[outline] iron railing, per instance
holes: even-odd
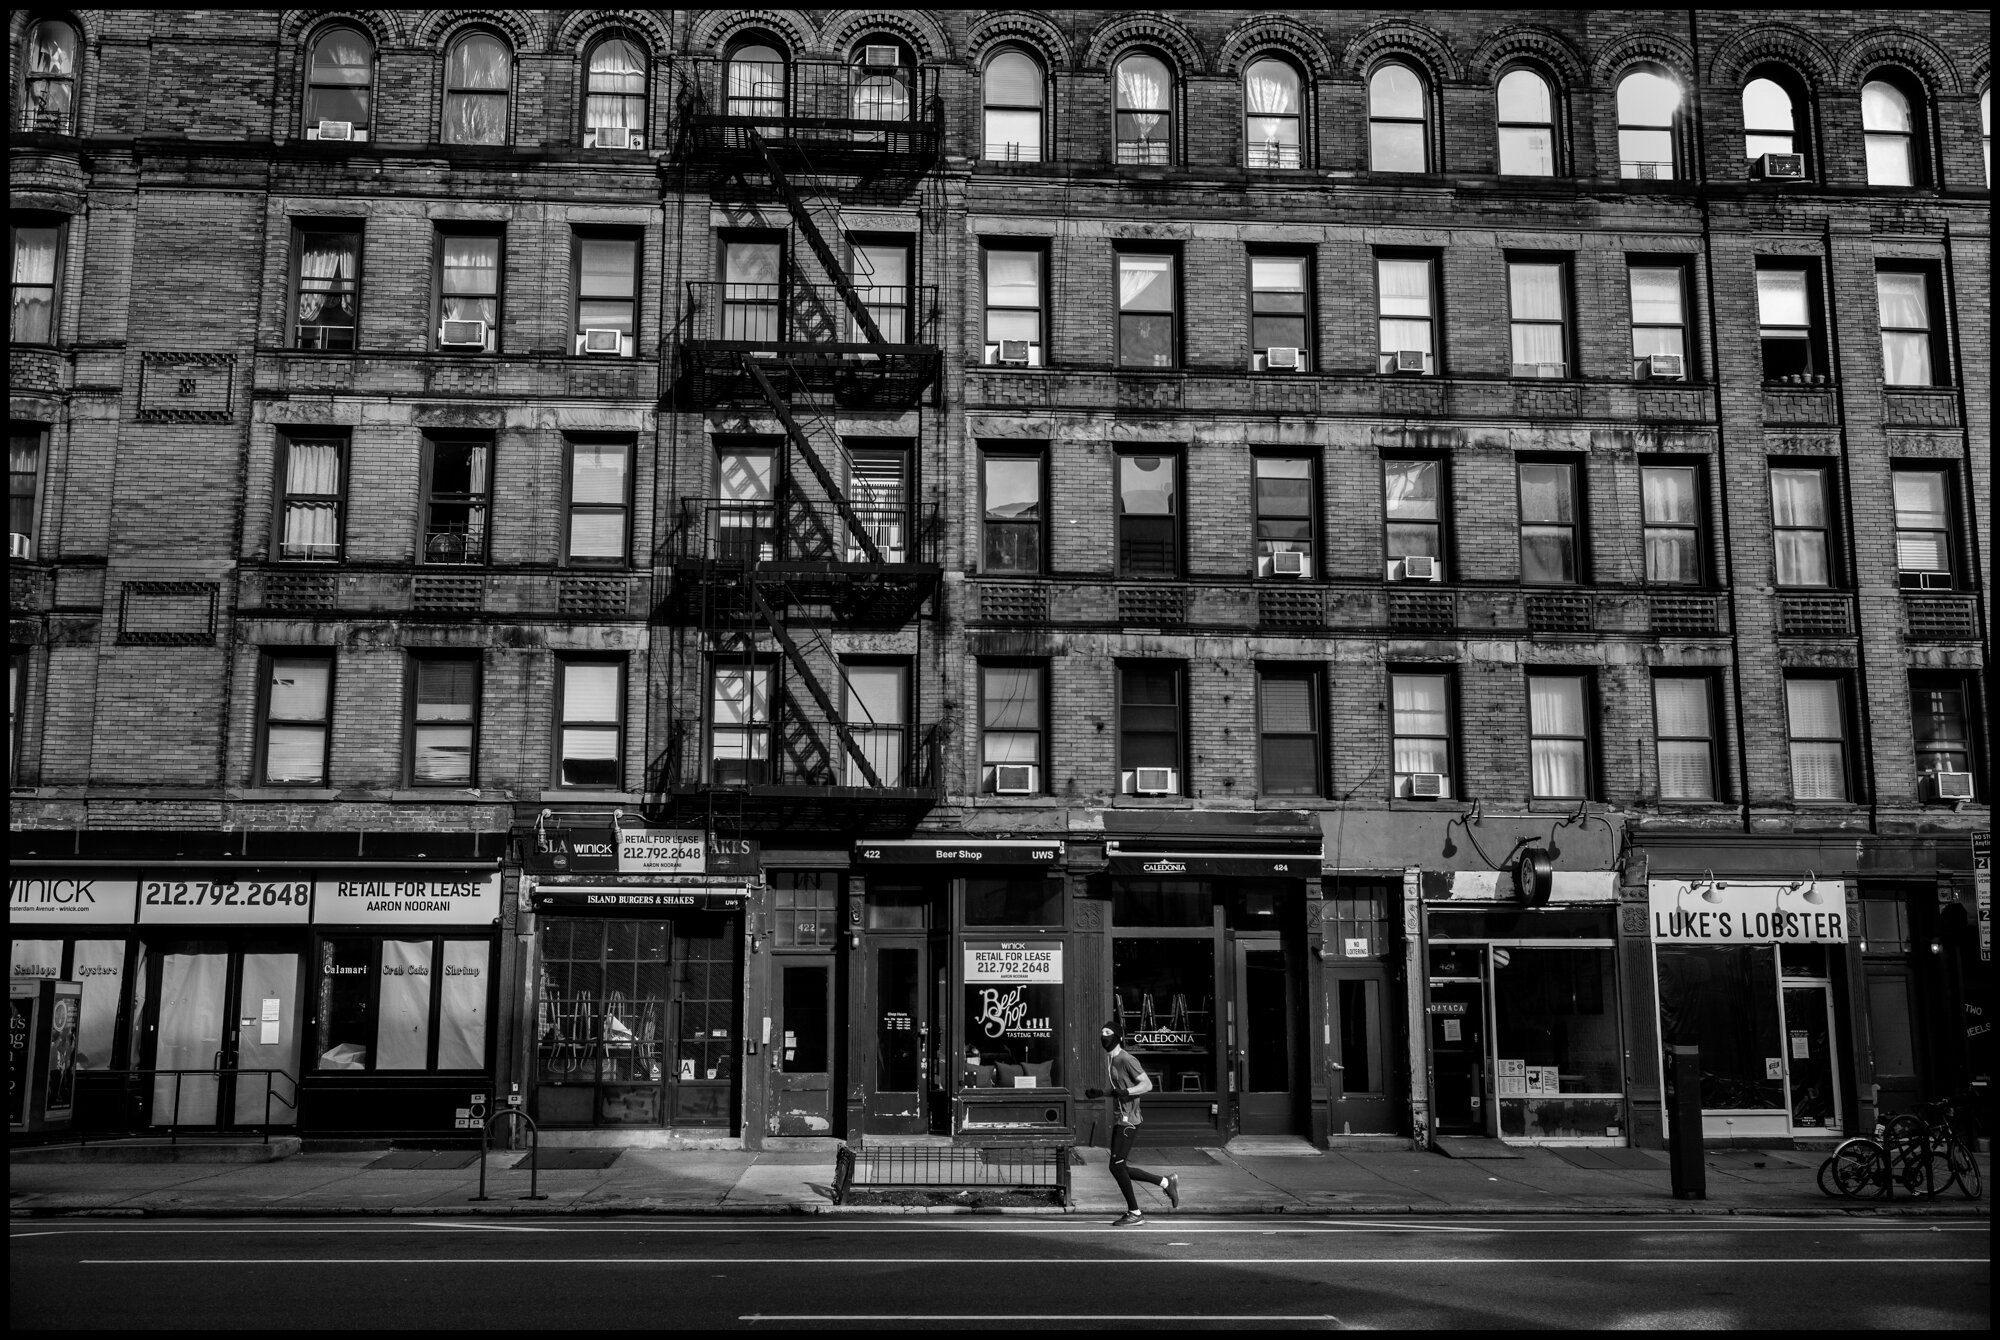
[[[793,280],[781,282],[695,281],[687,283],[690,312],[689,339],[719,342],[748,352],[770,352],[786,345],[839,346],[839,352],[862,359],[877,349],[848,310],[838,285]],[[863,277],[854,282],[857,293],[881,332],[887,349],[936,343],[937,285],[873,285]]]
[[[1066,1144],[987,1146],[891,1146],[856,1149],[843,1145],[836,1155],[835,1202],[842,1205],[854,1188],[990,1188],[999,1189],[1044,1188],[1058,1191],[1064,1206],[1071,1204],[1071,1151]]]
[[[141,1077],[153,1077],[152,1097],[156,1102],[161,1078],[173,1077],[173,1104],[166,1124],[171,1143],[178,1143],[184,1082],[188,1076],[203,1076],[216,1080],[217,1127],[238,1124],[225,1121],[221,1107],[224,1076],[239,1083],[246,1077],[262,1077],[264,1088],[264,1120],[258,1128],[267,1145],[273,1129],[271,1104],[275,1101],[297,1112],[298,1083],[296,1077],[283,1068],[136,1068],[79,1072],[80,1080],[88,1080],[87,1088],[96,1096],[112,1086],[103,1081],[115,1076],[120,1118],[108,1128],[124,1132],[133,1124],[124,1118],[133,1111],[133,1081]],[[282,1076],[291,1090],[290,1097],[277,1093],[274,1082]],[[149,1111],[146,1129],[154,1129],[161,1125]],[[90,1132],[79,1124],[79,1143],[87,1142]],[[232,1094],[232,1105],[240,1095]]]
[[[834,156],[859,155],[873,158],[927,160],[938,153],[943,119],[938,70],[931,67],[872,68],[842,61],[748,62],[708,58],[695,60],[682,109],[696,153],[754,152],[751,131],[771,142]]]
[[[734,565],[807,561],[866,562],[865,553],[838,518],[830,517],[831,505],[814,506],[801,495],[786,506],[781,501],[683,497],[676,535],[676,558],[708,559]],[[942,509],[935,503],[880,506],[854,503],[851,510],[874,543],[885,565],[938,564],[941,547]]]
[[[790,694],[773,691],[774,719],[750,726],[765,757],[716,759],[709,756],[706,733],[679,721],[670,728],[668,742],[655,761],[658,791],[799,788],[937,796],[941,794],[943,755],[942,725],[889,727],[868,723],[847,722],[882,780],[881,787],[868,786],[855,765],[830,739],[832,727],[800,712]],[[802,725],[820,746],[809,759],[786,749],[789,728]],[[898,759],[880,755],[867,744],[888,739],[892,730],[897,744],[910,744]],[[718,773],[717,762],[729,765]]]

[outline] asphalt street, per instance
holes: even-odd
[[[1323,1327],[1434,1328],[1990,1328],[1990,1224],[1972,1219],[1891,1221],[1475,1217],[1383,1221],[1162,1217],[1141,1227],[1007,1218],[592,1220],[15,1220],[10,1233],[10,1324],[15,1328],[651,1328],[974,1329]]]

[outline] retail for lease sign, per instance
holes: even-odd
[[[500,916],[500,875],[496,873],[455,878],[360,873],[348,876],[315,880],[314,922],[325,925],[365,925],[374,924],[423,925],[435,924],[489,925]]]
[[[616,832],[618,845],[617,868],[623,874],[703,874],[706,869],[707,852],[706,833],[699,829],[618,828]]]
[[[1848,941],[1849,931],[1844,882],[1823,880],[1741,881],[1703,877],[1695,880],[1649,880],[1652,939],[1659,943],[1732,944],[1812,943],[1836,944]]]
[[[989,982],[1060,984],[1063,980],[1062,945],[1058,942],[986,942],[968,943],[964,950],[965,981],[969,984]]]
[[[145,924],[196,925],[304,925],[310,920],[313,880],[303,875],[296,878],[260,874],[256,877],[219,875],[139,880],[139,920]]]
[[[134,922],[138,882],[131,879],[103,879],[86,876],[51,875],[9,878],[10,923],[16,926],[54,927],[73,926],[128,925]]]

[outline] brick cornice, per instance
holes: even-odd
[[[1619,75],[1630,66],[1644,64],[1658,65],[1670,71],[1686,88],[1692,84],[1694,64],[1687,45],[1658,33],[1637,33],[1613,42],[1598,53],[1591,63],[1591,84],[1608,90],[1614,86]]]
[[[1716,47],[1704,70],[1707,84],[1731,88],[1745,82],[1749,71],[1766,62],[1780,63],[1796,71],[1812,89],[1825,89],[1834,79],[1834,61],[1822,45],[1806,31],[1784,24],[1759,25],[1729,37]]]
[[[1933,42],[1917,33],[1905,29],[1877,28],[1857,35],[1842,47],[1835,61],[1839,84],[1857,88],[1873,66],[1884,64],[1900,65],[1924,80],[1932,94],[1955,94],[1961,92],[1962,84],[1956,67],[1947,54]]]
[[[1468,76],[1475,81],[1493,83],[1507,65],[1516,61],[1527,61],[1543,66],[1561,85],[1573,90],[1585,84],[1586,69],[1580,56],[1567,40],[1551,30],[1533,27],[1517,27],[1503,30],[1488,38],[1473,54],[1468,63]]]
[[[709,10],[697,18],[689,35],[689,52],[699,55],[721,55],[731,40],[748,31],[763,31],[777,37],[784,45],[790,58],[795,59],[813,52],[819,44],[817,32],[796,12],[764,9]]]
[[[637,38],[648,48],[648,58],[656,62],[666,57],[671,51],[671,35],[654,10],[632,9],[628,10],[582,10],[566,15],[556,30],[550,47],[554,52],[580,54],[598,37],[606,32],[623,31]]]
[[[967,55],[975,64],[984,59],[992,46],[1007,42],[1018,43],[1037,50],[1054,68],[1070,68],[1074,61],[1074,51],[1068,39],[1054,23],[1040,15],[1022,11],[1005,11],[985,16],[974,23],[967,36]]]
[[[907,43],[920,63],[939,63],[953,59],[949,38],[927,12],[915,10],[861,9],[835,12],[826,18],[821,29],[820,44],[834,55],[845,57],[853,46],[871,32],[891,32]]]
[[[1304,66],[1310,78],[1321,79],[1331,74],[1334,67],[1333,56],[1319,36],[1299,21],[1285,14],[1263,14],[1242,22],[1224,38],[1216,64],[1217,73],[1239,76],[1254,57],[1274,49],[1290,54]]]
[[[404,12],[393,10],[341,9],[294,9],[285,12],[280,22],[279,33],[281,44],[303,46],[323,27],[338,24],[359,27],[379,46],[404,44],[410,39]]]
[[[1464,78],[1463,65],[1445,39],[1429,28],[1403,21],[1386,21],[1367,28],[1350,41],[1342,55],[1341,64],[1357,79],[1364,78],[1369,67],[1385,56],[1395,53],[1413,59],[1426,66],[1433,82],[1441,80],[1458,81]]]
[[[508,38],[516,56],[548,50],[548,33],[533,11],[510,9],[444,9],[430,11],[423,16],[412,35],[416,45],[442,47],[464,27],[484,27],[496,30]]]
[[[1108,70],[1113,59],[1125,48],[1140,45],[1156,47],[1166,53],[1178,68],[1176,73],[1183,78],[1205,72],[1207,64],[1199,47],[1182,27],[1160,11],[1141,11],[1110,18],[1092,34],[1083,54],[1082,69]]]

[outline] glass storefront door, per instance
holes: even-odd
[[[867,964],[874,1034],[866,1108],[869,1131],[891,1134],[921,1134],[929,1131],[931,1041],[935,1010],[931,981],[931,955],[928,940],[911,937],[873,939]]]
[[[1235,946],[1236,1014],[1241,1023],[1238,1105],[1240,1131],[1249,1135],[1288,1135],[1297,1130],[1298,1060],[1292,982],[1282,945],[1274,941],[1238,941]]]
[[[1391,1064],[1389,1020],[1384,1005],[1390,998],[1388,974],[1382,964],[1333,968],[1328,973],[1334,1005],[1332,1119],[1340,1134],[1379,1133],[1394,1131],[1397,1120],[1388,1091]]]
[[[1841,1105],[1831,1047],[1834,1034],[1831,989],[1823,983],[1802,984],[1787,982],[1783,989],[1787,1034],[1786,1061],[1792,1122],[1795,1133],[1808,1134],[1838,1133],[1842,1130]]]
[[[1485,1099],[1487,1093],[1484,1033],[1484,987],[1481,981],[1432,980],[1428,1016],[1434,1097],[1434,1120],[1437,1131],[1446,1134],[1488,1134]]]
[[[301,954],[292,949],[217,941],[170,941],[159,956],[152,1066],[161,1073],[155,1076],[151,1122],[157,1126],[295,1125],[300,1036],[297,1014],[301,993]]]

